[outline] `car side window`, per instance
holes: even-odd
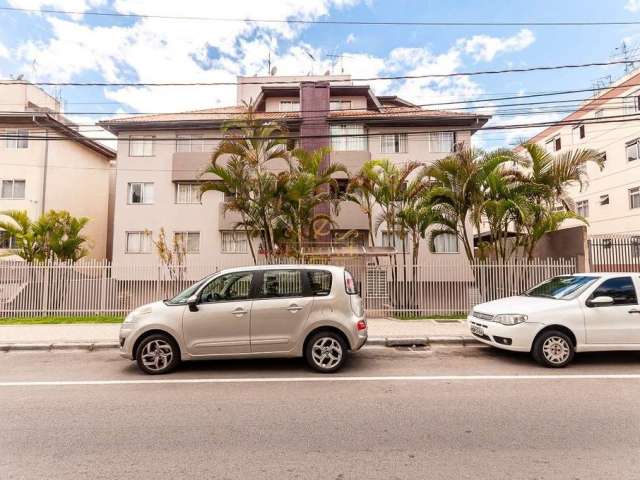
[[[631,277],[618,277],[606,280],[599,286],[595,290],[590,297],[590,300],[600,296],[607,296],[612,297],[615,305],[637,305],[637,297],[636,290]]]
[[[248,299],[250,294],[253,275],[251,272],[236,272],[217,277],[204,287],[200,295],[200,303],[208,303],[220,301],[231,301]]]
[[[330,294],[332,282],[332,276],[331,272],[323,270],[307,270],[306,272],[312,296],[325,296]]]
[[[263,298],[274,298],[302,296],[303,290],[301,272],[298,270],[265,270],[263,274],[262,284],[260,288],[260,296]]]

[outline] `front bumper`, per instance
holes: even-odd
[[[504,325],[499,323],[476,318],[472,316],[467,316],[467,324],[470,332],[475,339],[483,343],[499,348],[512,351],[527,352],[531,351],[533,340],[542,326],[536,323],[525,322],[515,325]],[[470,328],[473,326],[480,327],[484,331],[483,336]]]

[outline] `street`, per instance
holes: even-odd
[[[367,348],[355,355],[343,372],[334,376],[309,373],[301,360],[220,361],[185,364],[176,374],[160,377],[143,376],[132,363],[119,358],[115,350],[96,352],[5,352],[0,363],[0,479],[129,478],[136,476],[174,478],[518,478],[536,479],[639,478],[640,414],[638,410],[640,357],[637,353],[581,354],[569,369],[551,371],[538,367],[525,355],[515,355],[482,347],[441,348],[433,350]],[[566,378],[571,375],[590,375],[586,378]],[[619,374],[632,375],[626,378],[610,377]]]

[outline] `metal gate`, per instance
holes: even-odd
[[[588,250],[589,254],[590,270],[594,272],[610,272],[633,271],[640,271],[640,235],[626,235],[624,236],[595,236],[588,239]]]

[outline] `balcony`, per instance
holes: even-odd
[[[351,175],[353,175],[357,173],[365,162],[371,159],[371,153],[368,151],[332,151],[330,155],[331,159],[331,163],[339,163],[343,164]],[[345,174],[338,174],[335,178],[346,178]]]
[[[238,222],[242,221],[240,213],[233,211],[229,211],[225,212],[225,206],[224,202],[220,202],[218,206],[218,210],[219,214],[218,219],[218,230],[233,230]]]
[[[172,181],[185,181],[208,180],[213,180],[217,178],[213,175],[208,174],[203,176],[200,176],[210,162],[211,152],[175,152],[172,158]]]
[[[342,202],[340,206],[339,214],[333,218],[337,225],[333,229],[346,230],[369,230],[367,215],[362,211],[358,205],[352,202]]]

